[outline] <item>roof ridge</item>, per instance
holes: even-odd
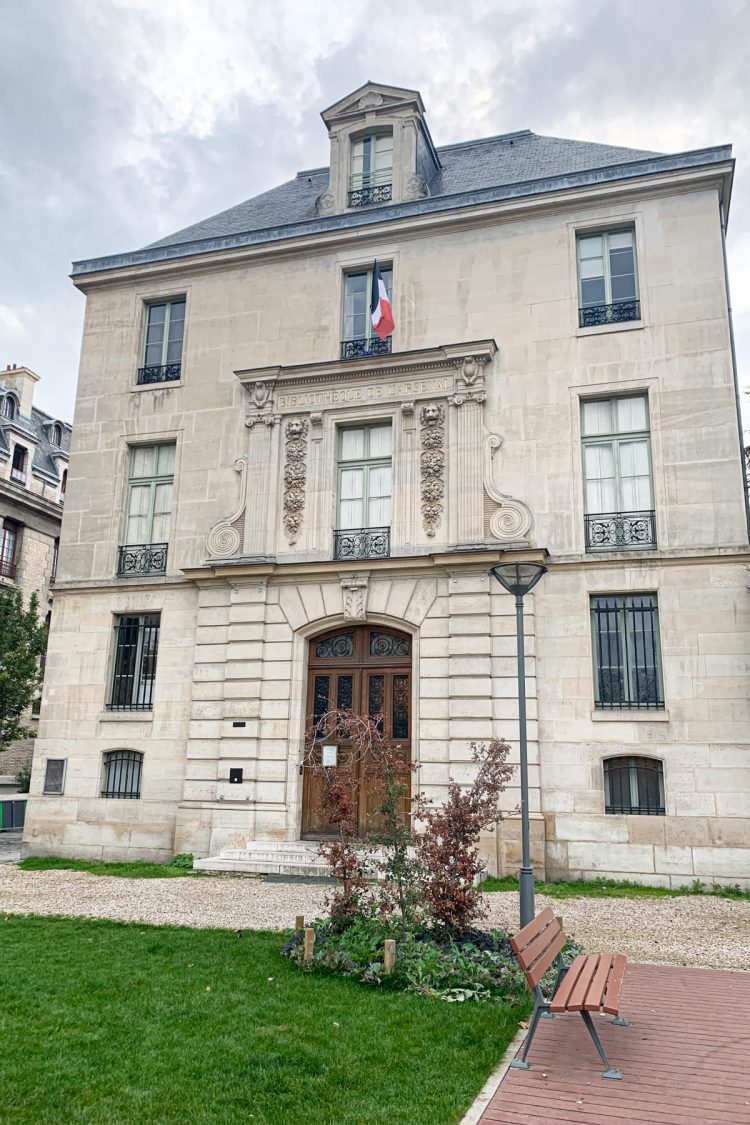
[[[446,145],[436,146],[437,152],[472,147],[487,144],[500,140],[513,139],[517,137],[540,136],[529,129],[524,129],[503,134],[499,134],[462,142],[457,142]]]

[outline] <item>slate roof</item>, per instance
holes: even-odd
[[[430,199],[515,183],[530,181],[636,161],[660,155],[654,152],[538,135],[526,130],[480,140],[446,146],[436,149],[442,166],[430,184]],[[328,184],[329,169],[325,167],[301,172],[292,180],[150,244],[145,249],[167,247],[200,239],[219,237],[316,219],[315,202]]]
[[[0,454],[9,455],[11,446],[10,433],[14,432],[27,437],[35,446],[31,470],[47,477],[57,483],[61,480],[53,456],[61,451],[69,456],[72,432],[71,426],[32,406],[30,418],[19,414],[12,420],[0,416]],[[62,428],[62,443],[59,447],[51,444],[52,425],[58,421]],[[0,400],[10,388],[0,383]]]

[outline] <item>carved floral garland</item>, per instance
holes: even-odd
[[[285,427],[286,441],[286,451],[284,472],[283,521],[288,541],[292,545],[296,542],[302,525],[305,502],[305,490],[307,471],[306,460],[308,423],[303,419],[291,419]]]
[[[421,453],[420,458],[421,480],[421,501],[423,525],[428,536],[434,537],[440,524],[444,507],[445,433],[445,413],[442,405],[428,404],[423,407],[420,413],[421,431]]]

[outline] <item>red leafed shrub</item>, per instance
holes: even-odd
[[[494,738],[488,744],[471,742],[472,760],[478,768],[474,782],[466,788],[451,780],[446,803],[437,807],[421,795],[416,801],[417,812],[425,827],[423,833],[415,837],[417,856],[421,867],[422,893],[436,929],[458,935],[468,929],[480,913],[480,890],[474,883],[476,877],[484,868],[477,846],[481,832],[493,826],[501,817],[497,801],[512,777],[513,767],[508,764],[509,744]]]

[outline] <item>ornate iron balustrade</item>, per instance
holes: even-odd
[[[13,560],[0,556],[0,577],[2,577],[13,580],[15,578],[16,570],[16,565]]]
[[[348,206],[353,208],[367,205],[387,203],[392,200],[392,183],[387,184],[363,186],[348,191]]]
[[[389,336],[382,340],[377,337],[345,340],[341,342],[341,359],[366,358],[370,356],[386,355],[392,353],[392,338]]]
[[[640,319],[640,300],[627,300],[613,303],[587,306],[579,309],[579,327],[589,327],[635,320]]]
[[[181,377],[181,362],[162,365],[150,365],[138,368],[137,385],[149,384],[179,380]]]
[[[334,560],[347,560],[377,558],[388,558],[390,554],[390,528],[385,526],[380,528],[370,528],[339,530],[334,530]]]
[[[587,551],[611,550],[637,548],[656,548],[655,512],[652,510],[639,512],[591,514],[585,516],[585,542]]]
[[[165,574],[168,548],[168,543],[119,546],[117,576],[124,577],[159,575]]]

